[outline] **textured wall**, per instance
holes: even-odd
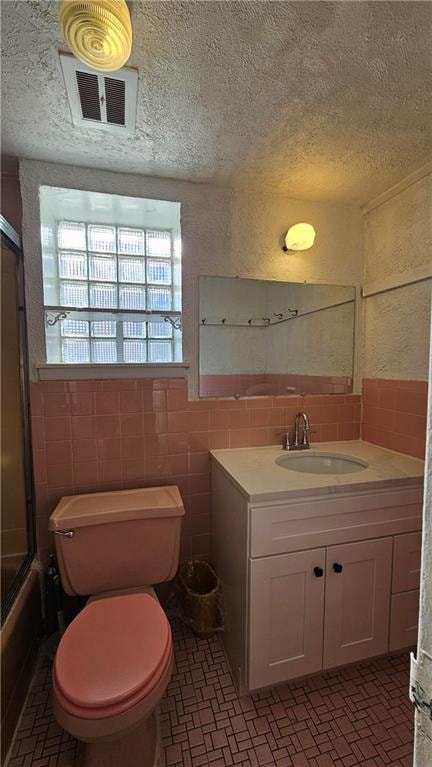
[[[391,276],[403,276],[412,269],[422,266],[430,266],[432,242],[431,215],[432,210],[432,175],[428,174],[367,214],[365,221],[365,284]]]
[[[44,362],[44,333],[42,312],[42,286],[38,187],[43,184],[178,201],[182,204],[181,214],[183,250],[184,351],[186,360],[190,365],[190,390],[193,395],[197,390],[198,344],[198,275],[205,274],[251,277],[278,280],[322,282],[360,286],[362,277],[363,225],[359,209],[354,206],[318,203],[291,199],[283,196],[241,192],[210,186],[129,175],[23,160],[20,167],[24,214],[23,230],[26,271],[30,358],[31,363]],[[299,221],[311,221],[317,230],[316,242],[312,250],[296,254],[283,254],[278,243],[289,225]]]
[[[364,352],[364,376],[368,378],[428,379],[431,279],[365,299]],[[394,278],[401,282],[413,270],[431,265],[432,235],[431,223],[432,201],[432,176],[429,175],[404,190],[368,213],[365,220],[365,283]]]
[[[426,380],[428,375],[429,329],[429,321],[431,301],[431,281],[429,280],[366,299],[364,349],[364,374],[366,378],[411,379]]]

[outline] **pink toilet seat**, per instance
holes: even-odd
[[[56,654],[53,669],[53,681],[55,694],[60,705],[71,715],[85,719],[99,719],[122,713],[146,697],[161,679],[170,661],[172,650],[171,630],[167,619],[158,602],[148,594],[132,594],[98,600],[88,604],[69,626],[62,638]]]

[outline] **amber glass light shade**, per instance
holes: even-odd
[[[116,71],[126,64],[131,52],[132,42],[132,32],[130,14],[125,0],[61,0],[59,6],[60,23],[63,34],[74,55],[86,65],[99,71]]]

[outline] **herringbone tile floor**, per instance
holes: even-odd
[[[413,710],[408,698],[409,661],[407,653],[397,654],[289,684],[241,698],[236,694],[218,636],[208,641],[196,639],[182,624],[174,622],[176,668],[162,704],[161,721],[163,752],[161,760],[163,767],[232,767],[257,767],[261,765],[271,767],[412,767]],[[50,697],[50,663],[44,659],[40,664],[14,744],[8,767],[73,767],[76,754],[76,742],[58,727],[52,716]]]

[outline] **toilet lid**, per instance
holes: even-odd
[[[144,688],[148,689],[157,683],[165,667],[167,652],[171,645],[171,633],[168,621],[158,602],[148,594],[133,594],[96,600],[87,605],[69,626],[62,638],[55,657],[54,668],[55,680],[63,696],[77,706],[84,708],[104,708],[126,701]]]

